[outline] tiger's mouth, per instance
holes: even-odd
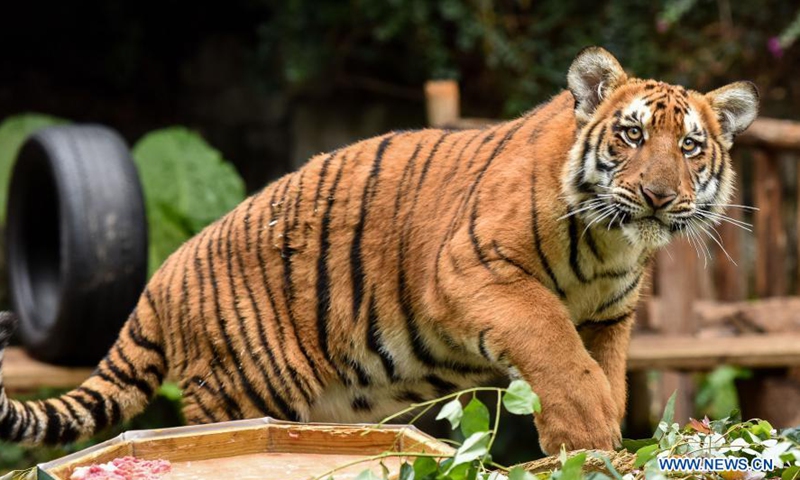
[[[657,248],[662,247],[669,243],[675,231],[673,227],[654,215],[643,217],[635,218],[622,225],[623,232],[630,241],[635,244],[642,244],[651,248]]]

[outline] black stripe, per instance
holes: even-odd
[[[347,364],[355,371],[359,384],[363,387],[370,386],[371,380],[368,374],[362,365],[355,359],[351,357],[346,357],[345,359]]]
[[[615,305],[619,302],[623,300],[638,286],[641,279],[641,274],[639,274],[634,280],[621,291],[605,302],[598,307],[595,311],[595,315],[599,314]]]
[[[228,353],[233,362],[232,368],[236,373],[247,396],[258,410],[262,413],[268,415],[272,413],[268,407],[263,397],[257,393],[254,386],[243,370],[241,360],[233,344],[232,339],[227,330],[228,320],[222,310],[220,299],[219,285],[217,279],[211,242],[207,251],[208,277],[211,288],[211,295],[214,301],[216,322]],[[225,235],[221,233],[216,237],[217,250],[223,263],[229,263],[228,256],[229,252],[222,251],[223,239],[229,238],[235,224],[235,210],[228,215],[227,230]],[[288,412],[282,412],[283,414],[288,416]]]
[[[253,195],[248,199],[243,220],[244,229],[245,233],[244,233],[246,245],[246,249],[249,253],[252,247],[250,236],[251,226],[251,210],[257,196]]]
[[[109,418],[105,407],[106,398],[98,392],[88,387],[81,386],[74,391],[77,393],[82,393],[92,398],[92,401],[87,401],[79,396],[72,397],[86,409],[91,415],[95,423],[95,433],[109,426]]]
[[[368,412],[372,410],[372,406],[370,402],[365,397],[361,396],[357,396],[357,397],[353,399],[351,406],[352,410],[359,412],[364,411]]]
[[[62,426],[61,421],[61,417],[58,411],[49,401],[42,402],[42,404],[46,417],[47,427],[45,432],[44,443],[50,445],[58,443],[61,436],[61,432]]]
[[[197,389],[191,389],[185,388],[184,391],[188,390],[186,397],[187,400],[193,396],[196,400],[196,404],[206,416],[208,418],[214,423],[218,423],[220,421],[217,417],[213,410],[209,409],[205,404]],[[214,398],[218,397],[218,392],[213,391],[211,387],[206,381],[197,375],[186,380],[187,385],[191,385],[193,381],[197,387],[206,391]]]
[[[264,221],[264,213],[259,218],[257,239],[258,245],[256,249],[259,268],[271,309],[275,317],[275,323],[278,327],[281,344],[287,342],[282,320],[278,309],[275,297],[268,274],[267,263],[264,253],[268,249],[264,244],[262,234],[265,230]],[[292,330],[294,339],[318,385],[323,383],[318,369],[316,363],[299,337],[297,324],[294,317],[290,298],[286,295],[284,299],[287,312],[286,317]],[[277,214],[273,210],[278,189],[275,185],[270,202],[270,215]],[[272,245],[273,226],[271,225],[268,232],[267,245]],[[305,171],[301,171],[298,188],[302,188],[303,175]],[[295,203],[296,207],[302,199],[299,195]],[[306,380],[306,387],[312,391],[311,386]],[[282,263],[283,269],[287,268],[286,263]],[[284,280],[286,277],[286,270],[284,270]]]
[[[479,334],[479,349],[482,356],[488,360],[493,361],[491,355],[487,348],[486,341],[486,333],[490,331],[492,327],[489,327],[482,330]]]
[[[289,210],[287,203],[287,195],[291,181],[291,177],[285,184],[277,205],[279,207],[283,209],[283,216],[282,220],[283,224],[283,240],[280,254],[283,264],[284,269],[283,284],[283,291],[289,309],[294,301],[293,265],[292,260],[295,250],[290,243],[291,233],[290,235]],[[272,237],[277,218],[270,222],[270,229],[269,236]],[[273,204],[273,208],[277,207]]]
[[[592,135],[595,128],[600,124],[597,122],[592,125],[588,130],[584,139],[580,155],[581,161],[581,168],[577,171],[573,181],[573,185],[576,191],[586,193],[590,191],[584,180],[584,175],[586,171],[586,166],[589,160],[587,156],[591,148]]]
[[[339,152],[335,151],[330,154],[324,159],[320,172],[313,205],[313,212],[317,212],[318,204],[322,196],[322,192],[324,185],[325,180],[327,176],[328,171],[331,161],[335,156]]]
[[[391,134],[382,139],[377,149],[370,173],[365,183],[363,191],[359,219],[355,229],[351,247],[350,257],[353,292],[352,318],[354,322],[358,321],[364,294],[365,275],[363,264],[362,244],[370,200],[376,188],[383,158],[386,150],[397,134]]]
[[[245,344],[251,360],[261,374],[263,383],[279,410],[289,419],[295,420],[299,419],[299,415],[276,390],[267,372],[266,367],[263,363],[264,357],[262,353],[258,356],[246,328],[246,320],[240,310],[238,304],[239,295],[236,290],[232,261],[237,260],[239,267],[238,277],[243,279],[248,296],[256,316],[255,323],[260,325],[263,321],[247,281],[247,277],[242,266],[241,255],[241,250],[232,245],[231,236],[232,228],[226,237],[226,244],[228,260],[224,262],[227,266],[228,276],[228,287],[231,292],[231,302],[239,329],[239,333]],[[271,349],[265,345],[265,351],[268,357],[274,374],[281,383],[284,391],[288,390],[284,377],[278,369],[276,360]],[[261,395],[256,395],[260,405],[264,405],[265,411],[270,411]]]
[[[404,390],[393,396],[398,401],[402,402],[417,403],[421,403],[425,401],[425,397],[424,397],[418,393],[411,390]]]
[[[107,365],[101,364],[97,368],[93,375],[93,376],[97,376],[103,380],[113,385],[120,390],[124,390],[128,385],[118,378],[118,376]]]
[[[166,355],[161,345],[146,338],[140,330],[141,326],[138,321],[138,317],[134,317],[134,321],[128,323],[128,331],[133,342],[140,347],[158,355],[164,367],[168,365]]]
[[[69,417],[65,418],[65,422],[62,422],[60,438],[55,443],[71,443],[77,440],[80,436],[80,431],[76,426],[76,424],[79,420],[73,407],[67,401],[60,397],[56,397],[49,401],[52,402],[59,402],[66,408],[69,413]]]
[[[111,357],[107,355],[105,365],[124,383],[134,386],[138,389],[148,398],[153,394],[153,388],[148,382],[136,377],[137,369],[117,343],[114,349],[117,354],[130,370],[131,374],[130,375],[124,372],[116,365]]]
[[[524,119],[519,119],[517,124],[511,127],[497,144],[485,164],[478,173],[467,194],[467,202],[474,195],[475,197],[469,219],[468,230],[473,249],[480,262],[485,268],[489,269],[487,258],[482,248],[481,243],[476,231],[476,226],[478,214],[479,194],[478,188],[484,176],[494,161],[514,135],[525,123]]]
[[[434,387],[437,396],[441,397],[449,394],[456,390],[457,386],[451,382],[447,381],[436,375],[431,374],[425,376],[425,381]]]
[[[615,317],[601,320],[587,319],[580,322],[577,328],[579,332],[584,330],[604,328],[616,325],[626,320],[635,312],[629,311]]]
[[[217,382],[219,389],[219,394],[224,400],[226,416],[230,419],[237,419],[242,418],[241,408],[228,394],[224,387],[224,383],[220,380],[219,375],[223,374],[232,380],[232,374],[222,366],[219,360],[221,357],[212,339],[205,319],[208,318],[205,312],[206,295],[205,290],[205,282],[203,262],[200,256],[200,245],[199,241],[195,254],[195,273],[198,279],[198,283],[200,303],[200,323],[202,326],[204,334],[203,336],[212,354],[212,358],[210,364],[210,371]],[[215,227],[212,236],[221,234],[219,231],[224,220]],[[207,244],[207,250],[210,251],[213,246],[212,239],[203,239]]]
[[[558,281],[542,248],[538,222],[538,215],[536,201],[536,175],[535,172],[531,175],[531,197],[532,219],[532,226],[535,249],[541,264],[553,284],[553,288],[562,300],[566,298],[566,294],[560,286]]]
[[[568,228],[570,244],[569,264],[577,279],[582,283],[588,283],[589,280],[583,272],[580,266],[579,251],[579,243],[577,221],[574,214],[569,216]],[[571,209],[568,209],[568,214],[571,214]]]
[[[331,285],[327,263],[330,246],[330,225],[332,218],[332,211],[335,201],[336,191],[346,162],[346,157],[340,164],[329,193],[321,222],[319,244],[320,242],[319,252],[317,258],[317,278],[316,287],[317,309],[317,332],[320,349],[327,362],[334,366],[341,379],[347,383],[349,379],[336,364],[331,354],[328,342],[329,332],[328,318],[331,306]],[[364,380],[360,375],[358,380]]]
[[[389,379],[393,382],[401,379],[397,373],[393,358],[386,350],[382,343],[378,327],[379,321],[374,291],[370,298],[368,310],[367,345],[369,349],[379,357]]]
[[[273,349],[269,341],[265,328],[267,321],[262,312],[254,292],[250,285],[249,278],[245,270],[240,249],[234,251],[240,274],[243,280],[247,295],[255,315],[255,323],[259,341],[263,350],[269,358],[269,364],[275,377],[280,381],[285,390],[288,386],[278,365],[276,354],[280,357],[280,362],[289,373],[293,385],[301,394],[307,403],[311,402],[311,394],[305,390],[301,382],[300,375],[287,359],[283,353],[283,349]],[[262,364],[262,371],[264,371],[265,382],[269,382],[266,372],[266,368],[263,367],[263,355],[257,355],[256,348],[251,348],[250,355],[254,362]],[[245,332],[244,337],[249,340]],[[273,390],[269,384],[271,393]]]
[[[500,259],[508,263],[517,268],[527,275],[530,276],[534,276],[532,272],[528,268],[518,261],[509,257],[502,252],[500,246],[496,240],[492,240],[493,249]]]
[[[413,177],[413,171],[416,164],[416,160],[421,149],[425,138],[424,138],[418,142],[411,156],[404,167],[402,175],[397,188],[397,192],[395,198],[393,217],[395,219],[398,217],[401,206],[407,192],[407,188],[404,188],[409,178]]]
[[[709,174],[707,179],[701,183],[699,191],[705,191],[712,179],[716,178],[716,174],[717,152],[716,145],[712,143],[712,149],[711,164]]]
[[[604,262],[603,258],[599,250],[595,240],[591,229],[587,229],[585,233],[586,243],[590,250],[592,254],[600,263]]]

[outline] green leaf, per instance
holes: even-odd
[[[646,439],[622,439],[622,447],[626,450],[632,453],[636,453],[640,448],[658,443],[658,440],[654,438],[648,438]]]
[[[673,423],[674,416],[675,404],[677,394],[677,390],[675,390],[666,403],[661,422],[667,423],[667,427]],[[659,439],[659,430],[656,430],[653,436],[654,438]]]
[[[173,382],[164,382],[158,389],[158,394],[172,401],[179,401],[182,397],[182,391],[178,384]]]
[[[466,480],[469,478],[471,473],[477,471],[477,468],[470,463],[462,463],[464,464],[454,465],[450,468],[449,468],[446,476],[447,480]]]
[[[398,480],[415,480],[415,471],[411,464],[404,462],[400,467],[399,473]]]
[[[792,466],[783,471],[781,476],[781,480],[797,480],[800,476],[800,466]]]
[[[219,152],[206,143],[198,134],[181,127],[173,127],[149,133],[133,147],[133,155],[143,187],[150,231],[151,254],[149,267],[151,274],[173,250],[182,231],[185,239],[197,233],[207,225],[231,210],[245,198],[244,183],[232,165],[225,161]]]
[[[771,424],[765,420],[759,420],[756,424],[751,426],[749,429],[753,434],[763,439],[769,439],[771,436],[771,432],[773,428]]]
[[[27,113],[6,118],[0,125],[0,223],[4,224],[5,220],[6,208],[10,178],[16,158],[22,146],[30,135],[43,128],[64,123],[67,121],[51,116],[33,113]]]
[[[521,380],[514,380],[509,386],[503,397],[503,404],[507,411],[513,414],[522,415],[537,413],[541,412],[541,406],[539,398],[532,390],[529,384]]]
[[[658,449],[659,448],[657,444],[654,444],[643,447],[636,452],[636,459],[634,465],[637,468],[641,467],[654,457]]]
[[[617,480],[622,480],[622,476],[616,469],[613,465],[610,459],[606,456],[600,453],[592,452],[590,455],[595,458],[598,458],[602,460],[610,474]]]
[[[472,435],[465,440],[462,445],[458,448],[453,457],[453,462],[448,468],[444,474],[448,474],[456,466],[482,458],[488,454],[488,444],[491,437],[489,432],[479,432]]]
[[[508,473],[508,480],[536,480],[536,476],[527,471],[521,466],[516,466],[511,469]]]
[[[477,398],[473,397],[463,411],[463,416],[461,420],[461,431],[465,438],[470,436],[475,433],[479,432],[488,431],[490,426],[490,413],[487,407]]]
[[[463,416],[463,411],[462,406],[458,398],[457,398],[444,405],[438,414],[436,420],[446,419],[450,422],[452,429],[458,428]]]
[[[422,480],[429,477],[434,477],[439,470],[439,466],[436,460],[430,457],[418,457],[414,462],[413,466],[414,474],[416,480]]]
[[[585,452],[576,455],[566,460],[562,467],[561,471],[560,480],[582,480],[583,475],[582,472],[582,468],[585,462],[587,454]]]
[[[611,480],[611,477],[610,477],[604,473],[600,472],[588,472],[583,478],[583,480]]]
[[[779,433],[783,436],[797,444],[800,444],[800,427],[796,427],[784,429]]]

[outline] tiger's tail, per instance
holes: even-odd
[[[3,387],[2,368],[3,351],[7,345],[16,325],[16,316],[9,312],[0,312],[0,439],[32,445],[47,444],[52,445],[68,443],[91,436],[105,428],[135,415],[143,410],[162,381],[167,370],[167,361],[160,332],[151,303],[141,301],[123,327],[118,339],[90,377],[78,387],[60,396],[41,401],[16,401],[8,398]]]

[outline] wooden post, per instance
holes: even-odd
[[[762,297],[781,295],[785,293],[787,284],[785,265],[787,239],[782,224],[781,210],[782,204],[781,178],[779,161],[775,152],[760,149],[753,152],[755,163],[755,179],[754,188],[756,205],[759,209],[755,216],[756,250],[756,263],[755,267],[756,289],[757,296]]]
[[[714,266],[713,279],[716,292],[716,299],[720,301],[737,301],[746,299],[747,281],[747,267],[744,263],[745,259],[742,254],[742,229],[727,222],[723,222],[716,228],[719,233],[722,244],[733,262],[728,258],[715,242],[710,242],[714,253]],[[737,175],[738,187],[730,203],[737,204],[742,204],[741,190],[742,175]],[[741,221],[743,217],[743,210],[739,208],[730,208],[724,213],[732,218]],[[735,171],[739,165],[738,156],[732,158],[732,167]]]
[[[658,296],[661,307],[658,311],[660,331],[665,335],[691,335],[696,333],[697,328],[693,310],[693,306],[697,291],[697,278],[696,271],[698,258],[695,248],[686,239],[676,239],[667,249],[659,252],[658,263]],[[694,385],[690,374],[665,371],[662,377],[660,387],[662,406],[674,391],[678,391],[675,407],[675,421],[682,424],[688,421],[693,412]]]
[[[431,127],[438,128],[457,124],[460,117],[460,99],[458,83],[453,80],[438,80],[425,82],[425,92],[428,123]]]

